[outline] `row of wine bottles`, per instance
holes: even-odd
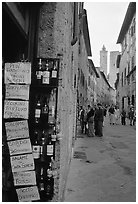
[[[54,172],[55,172],[53,167],[53,163],[54,163],[53,157],[51,157],[51,159],[49,161],[48,166],[46,165],[41,165],[41,163],[38,167],[37,165],[36,171],[37,170],[36,172],[37,184],[40,195],[41,202],[42,201],[47,201],[52,199],[54,191]]]
[[[52,83],[57,82],[58,72],[58,62],[57,60],[51,61],[47,60],[42,62],[42,60],[40,57],[38,64],[37,63],[36,74],[36,79],[38,84],[46,84],[48,85]]]
[[[49,104],[46,97],[42,102],[41,97],[38,96],[38,98],[36,102],[35,109],[35,123],[36,125],[44,127],[48,125],[46,124],[54,124],[55,122],[55,104],[53,104],[49,106]]]
[[[34,159],[38,159],[42,162],[46,161],[48,156],[53,157],[54,155],[54,147],[56,140],[56,134],[55,127],[53,127],[53,132],[51,129],[51,134],[49,130],[37,130],[37,128],[34,132],[32,146],[33,153]]]

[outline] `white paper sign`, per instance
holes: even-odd
[[[11,163],[12,172],[16,172],[25,171],[34,170],[34,162],[33,155],[31,154],[26,154],[24,155],[14,156],[10,157]]]
[[[36,178],[35,171],[28,171],[24,172],[17,172],[13,173],[14,182],[14,186],[18,186],[31,185],[36,185]]]
[[[10,122],[6,122],[5,125],[6,132],[7,138],[7,140],[10,140],[22,138],[28,138],[29,136],[29,131],[28,124],[27,120],[23,120],[23,121]]]
[[[5,84],[11,84],[9,83],[18,84],[31,84],[31,63],[25,63],[19,62],[17,63],[5,63]]]
[[[34,200],[40,200],[40,198],[37,186],[31,186],[33,187],[29,187],[17,189],[16,190],[19,202],[30,202]]]
[[[12,85],[6,84],[6,99],[16,99],[29,100],[29,85]]]
[[[4,118],[21,118],[28,119],[28,107],[29,109],[28,105],[29,105],[28,101],[17,101],[5,100],[4,105]]]
[[[20,139],[22,140],[17,140],[8,142],[8,144],[10,155],[14,155],[27,153],[31,153],[32,151],[30,139]]]

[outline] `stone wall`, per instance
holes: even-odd
[[[72,35],[73,23],[73,2],[50,2],[48,3],[42,3],[40,11],[39,27],[38,38],[38,57],[45,57],[43,58],[53,57],[60,58],[59,81],[58,95],[57,114],[57,125],[59,133],[60,139],[56,145],[56,165],[58,172],[57,180],[55,178],[55,195],[52,201],[62,201],[69,167],[70,160],[72,156],[72,144],[74,143],[76,122],[76,84],[74,84],[75,78],[75,74],[77,80],[78,62],[78,46],[77,42],[74,46],[71,46]]]

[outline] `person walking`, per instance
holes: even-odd
[[[122,125],[126,125],[126,112],[123,108],[121,114],[121,121]]]
[[[79,116],[81,129],[81,133],[83,133],[84,129],[84,117],[85,111],[82,105],[80,111]]]
[[[108,111],[109,113],[109,117],[110,125],[113,124],[114,126],[114,114],[115,110],[113,104],[112,104],[109,109]]]
[[[135,116],[134,118],[135,113],[133,108],[131,108],[129,113],[130,125],[130,126],[134,125],[134,120]]]
[[[114,112],[115,118],[115,123],[116,125],[120,124],[120,112],[118,107],[116,105],[115,110],[115,114]]]
[[[106,115],[107,111],[106,106],[103,106],[104,117],[103,120],[104,118],[103,123],[103,128],[104,126],[104,122]]]
[[[88,132],[87,130],[88,137],[94,137],[95,136],[94,131],[94,110],[92,107],[89,112],[87,114],[87,118],[88,128]]]
[[[103,136],[103,124],[104,112],[100,103],[98,103],[97,106],[98,106],[96,110],[95,111],[94,119],[95,125],[95,135],[101,137]]]

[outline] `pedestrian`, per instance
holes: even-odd
[[[107,111],[106,106],[104,106],[103,109],[104,115],[103,126],[104,128],[104,123]]]
[[[96,108],[94,117],[95,127],[95,135],[101,137],[103,136],[103,121],[104,113],[102,107],[100,103],[97,104],[97,110]]]
[[[115,108],[115,114],[114,112],[115,118],[115,123],[116,125],[120,124],[120,111],[117,105]]]
[[[134,120],[135,116],[134,118],[135,113],[133,108],[131,108],[129,113],[130,125],[130,126],[134,125]]]
[[[85,109],[84,114],[84,132],[86,135],[88,130],[87,123],[87,111],[88,113],[87,109]]]
[[[95,136],[94,131],[94,110],[92,107],[89,112],[88,110],[87,117],[88,129],[87,133],[89,137],[94,137]]]
[[[79,107],[81,108],[80,111],[79,116],[81,129],[81,133],[83,133],[84,129],[84,116],[85,112],[83,106]]]
[[[114,126],[114,114],[115,110],[113,104],[112,104],[109,109],[108,111],[109,113],[109,117],[110,125],[113,124]]]
[[[122,125],[126,125],[126,112],[123,108],[121,114],[121,121]]]

